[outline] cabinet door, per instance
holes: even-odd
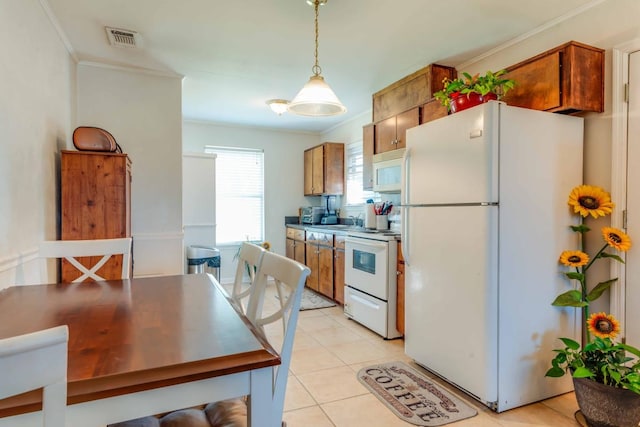
[[[340,249],[334,249],[334,300],[341,304],[344,304],[344,283],[345,261],[345,251]]]
[[[397,253],[398,257],[397,264],[397,288],[396,295],[397,299],[396,318],[396,327],[399,332],[404,335],[405,331],[405,267],[404,258],[402,253],[401,242],[397,242]]]
[[[130,215],[131,203],[130,197],[131,173],[130,162],[126,154],[62,151],[60,171],[61,235],[61,240],[82,240],[131,237]],[[121,279],[122,256],[118,255],[113,257],[96,272],[106,279]],[[61,281],[70,282],[82,274],[63,260],[61,271]],[[84,266],[90,266],[99,261],[102,257],[77,258]]]
[[[306,284],[310,289],[317,291],[319,290],[318,282],[319,274],[319,265],[318,250],[318,246],[314,244],[306,243],[306,265],[311,269],[310,275],[307,277]]]
[[[396,148],[395,139],[396,141],[396,117],[394,116],[375,124],[375,153],[377,154],[390,151]]]
[[[323,174],[324,180],[323,192],[327,194],[341,195],[344,191],[344,144],[340,143],[325,143],[323,146],[324,162],[323,164],[324,170]]]
[[[333,274],[334,270],[333,255],[333,247],[319,246],[318,250],[319,254],[318,255],[319,263],[318,289],[320,293],[332,299],[334,296],[334,279]]]
[[[306,246],[304,242],[300,241],[294,241],[294,259],[299,262],[306,265]]]
[[[415,127],[419,125],[419,107],[417,107],[399,114],[396,117],[396,141],[395,148],[397,149],[406,147],[406,130]]]
[[[292,239],[287,238],[286,240],[285,253],[286,257],[291,259],[295,259],[295,241]]]
[[[324,193],[324,146],[320,146],[312,149],[312,194],[318,195]]]
[[[448,112],[446,107],[442,105],[440,101],[434,99],[424,104],[421,108],[420,125],[434,120],[443,117],[447,116]]]
[[[373,170],[374,138],[374,124],[363,126],[363,189],[368,190],[373,190]]]
[[[304,195],[313,195],[313,150],[306,150],[304,153]]]
[[[397,300],[396,321],[396,325],[397,329],[400,333],[404,335],[405,331],[405,266],[404,262],[399,262],[397,266]]]

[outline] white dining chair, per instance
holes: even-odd
[[[251,294],[254,289],[253,285],[255,281],[256,273],[260,267],[263,256],[267,251],[261,246],[248,242],[243,242],[238,253],[238,261],[234,280],[231,292],[231,297],[235,304],[240,308],[243,313],[246,313],[246,308],[249,304],[251,298]],[[249,277],[249,283],[244,283],[245,272],[247,272]],[[242,303],[245,298],[249,298],[246,303]]]
[[[34,390],[43,389],[42,395],[43,407],[42,411],[43,425],[47,427],[65,427],[66,416],[67,384],[67,359],[68,327],[65,325],[9,338],[0,339],[0,400]]]
[[[73,280],[74,283],[81,282],[90,279],[97,281],[107,280],[96,273],[113,255],[122,255],[122,262],[121,279],[127,279],[130,275],[132,240],[129,236],[128,238],[101,239],[87,240],[67,240],[45,241],[40,244],[39,253],[39,258],[54,258],[65,259],[81,273],[79,277]],[[79,262],[78,257],[93,257],[96,256],[102,256],[94,265],[86,266]],[[43,262],[42,279],[48,282],[47,263]]]
[[[282,363],[272,369],[272,388],[270,420],[253,420],[253,426],[268,427],[284,426],[282,419],[288,375],[301,300],[306,278],[310,273],[310,268],[296,261],[268,251],[263,251],[255,273],[255,278],[250,290],[246,315],[278,352]],[[245,399],[240,398],[210,403],[202,410],[198,408],[189,408],[171,412],[160,417],[159,426],[204,426],[208,423],[213,426],[236,427],[243,427],[247,425],[247,408]],[[279,309],[265,311],[264,299],[267,288],[272,282],[275,287]],[[280,321],[282,322],[283,333],[280,345],[268,337],[264,327]],[[134,427],[155,425],[155,417],[152,416],[111,425],[107,427]],[[246,242],[245,251],[251,251],[255,257],[259,253],[253,247],[261,247]]]
[[[290,363],[301,300],[306,278],[310,273],[310,269],[301,263],[278,254],[266,251],[262,257],[262,261],[258,269],[247,309],[247,316],[261,331],[280,355],[281,364],[273,368],[272,381],[272,419],[263,425],[276,426],[281,425]],[[223,417],[216,417],[217,412],[236,414],[240,412],[226,401],[209,404],[205,409],[210,420]],[[272,312],[265,312],[264,307],[264,299],[267,287],[272,280],[279,303],[279,308]],[[281,345],[277,345],[265,332],[265,326],[282,321],[283,332]],[[242,404],[240,400],[235,404]]]

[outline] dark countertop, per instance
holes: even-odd
[[[318,224],[314,225],[306,224],[285,224],[286,227],[299,229],[304,230],[308,230],[322,232],[330,232],[334,234],[346,235],[348,231],[359,230],[363,230],[363,227],[354,226],[350,225],[339,224],[333,225],[322,225]]]
[[[331,225],[324,225],[318,224],[314,225],[306,224],[285,224],[286,227],[298,229],[308,231],[327,232],[338,235],[346,235],[350,231],[362,231],[365,229],[363,227],[350,225],[341,224]],[[400,235],[396,236],[396,240],[401,240]]]

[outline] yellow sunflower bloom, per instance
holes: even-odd
[[[632,244],[630,237],[625,233],[621,230],[611,227],[602,227],[602,234],[605,240],[609,246],[614,248],[620,251],[626,251],[630,249]]]
[[[600,187],[587,185],[581,185],[574,188],[570,194],[568,202],[569,206],[573,207],[575,213],[579,213],[582,217],[586,217],[590,214],[593,218],[597,218],[600,216],[605,216],[611,213],[614,207],[614,203],[611,201],[610,194]]]
[[[589,331],[600,338],[614,338],[620,331],[620,325],[616,318],[612,315],[607,315],[604,311],[599,313],[595,313],[590,316],[587,322]]]
[[[586,265],[589,261],[589,255],[581,251],[563,251],[559,258],[559,262],[564,265],[571,267],[578,267]]]

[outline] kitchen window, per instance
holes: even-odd
[[[367,199],[375,197],[372,191],[363,190],[363,166],[364,162],[363,151],[363,140],[357,140],[346,145],[346,205],[363,205]]]
[[[230,147],[206,146],[205,153],[217,154],[216,165],[216,244],[233,244],[248,240],[261,242],[264,238],[264,153],[262,149],[254,149]]]

